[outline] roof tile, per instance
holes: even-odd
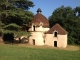
[[[53,30],[54,32],[55,30],[59,32],[57,33],[60,34],[64,35],[68,33],[67,31],[58,24],[55,24],[50,30],[45,33],[48,34],[53,34]]]
[[[33,21],[30,23],[34,23],[36,26],[40,26],[40,23],[43,23],[43,27],[49,27],[49,22],[47,18],[43,15],[41,13],[37,13],[32,20]]]

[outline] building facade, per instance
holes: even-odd
[[[68,41],[67,37],[68,39],[67,34],[69,33],[58,24],[55,24],[50,30],[45,33],[45,37],[46,35],[45,40],[45,45],[57,47],[61,47],[65,48],[67,45],[67,39]]]
[[[49,26],[49,22],[47,18],[43,15],[40,13],[42,12],[40,8],[38,8],[37,13],[34,17],[31,23],[31,28],[28,30],[31,32],[31,36],[29,38],[29,43],[33,45],[45,45],[59,47],[66,47],[67,45],[67,31],[64,29],[58,24],[54,25],[50,30]]]

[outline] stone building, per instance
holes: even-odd
[[[66,47],[67,45],[67,34],[68,32],[58,24],[55,24],[50,30],[45,33],[45,37],[46,35],[45,40],[45,45],[57,47]]]
[[[67,31],[64,29],[58,24],[54,25],[50,30],[49,26],[49,22],[47,18],[43,15],[42,15],[41,11],[42,12],[40,8],[38,8],[37,13],[34,17],[31,23],[31,28],[29,30],[31,33],[31,35],[29,39],[29,43],[33,45],[45,45],[59,47],[66,47],[67,45]]]

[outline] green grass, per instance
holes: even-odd
[[[34,47],[26,47],[15,45],[10,45],[6,44],[8,45],[4,44],[0,44],[0,60],[80,60],[80,50],[73,50],[75,51],[71,50],[67,50],[59,49],[52,48],[42,47],[43,48],[39,47],[41,48],[37,47],[32,46]]]

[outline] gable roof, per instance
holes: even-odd
[[[43,15],[41,14],[42,10],[41,12],[40,7],[37,11],[37,13],[32,20],[31,24],[32,23],[34,23],[37,27],[40,26],[40,23],[44,24],[41,26],[45,27],[49,27],[49,22],[47,18]]]
[[[45,33],[48,34],[53,34],[54,30],[55,31],[59,32],[57,33],[60,34],[64,35],[68,33],[67,31],[58,24],[55,24],[50,30]]]

